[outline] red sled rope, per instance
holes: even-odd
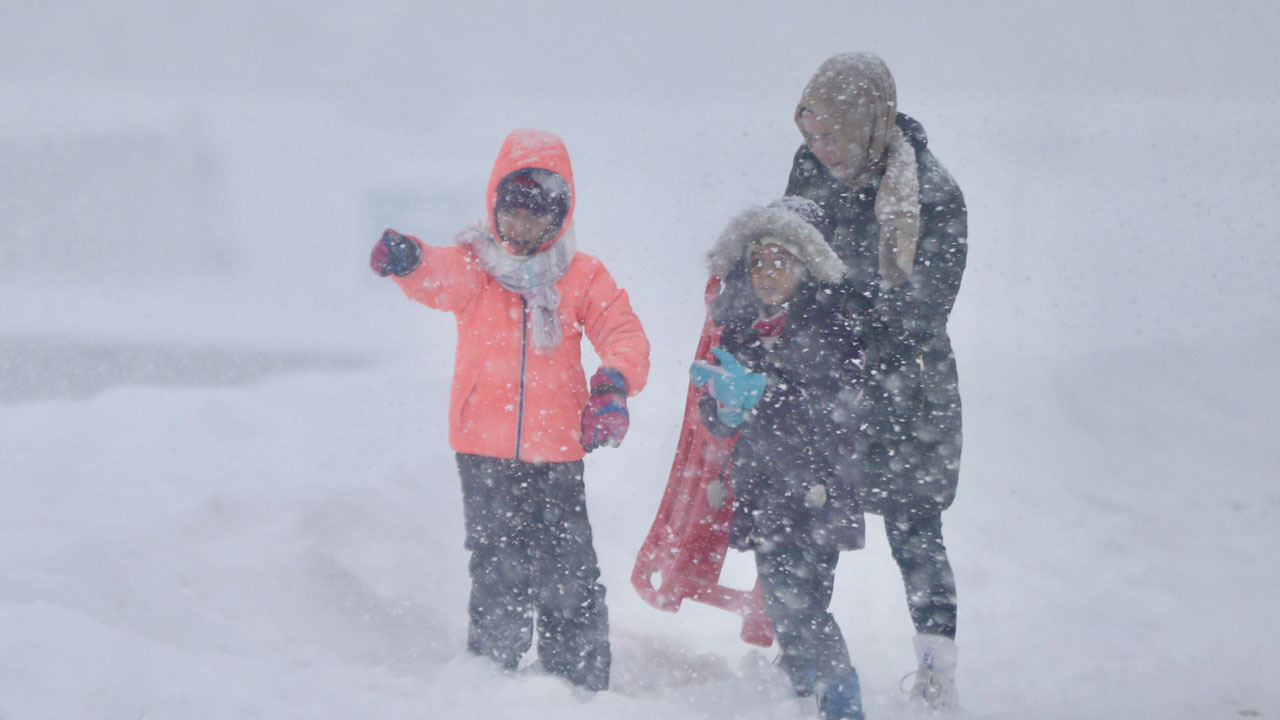
[[[765,612],[758,580],[750,592],[720,585],[719,578],[728,549],[733,502],[732,490],[725,467],[737,437],[717,438],[702,426],[698,405],[701,390],[691,384],[687,395],[685,412],[669,480],[654,522],[638,554],[631,579],[641,598],[657,609],[675,613],[686,598],[742,615],[741,639],[750,644],[768,647],[774,640],[774,629]],[[722,290],[721,278],[712,276],[706,288],[707,316],[694,359],[712,361],[711,350],[719,344],[719,329],[711,323],[709,304]],[[707,486],[718,481],[725,475],[723,502],[714,508]]]

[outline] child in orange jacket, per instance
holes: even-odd
[[[545,669],[591,691],[607,688],[610,662],[606,606],[585,505],[582,458],[587,451],[621,442],[630,423],[625,399],[639,391],[647,380],[649,343],[625,293],[596,258],[576,251],[572,224],[575,195],[568,151],[558,136],[538,130],[516,130],[504,141],[487,187],[488,222],[465,228],[450,247],[435,247],[388,229],[373,249],[370,265],[379,276],[393,276],[407,297],[456,315],[458,340],[449,408],[450,445],[455,452],[462,484],[471,580],[468,649],[514,670],[530,646],[536,617],[539,659]],[[584,332],[603,362],[588,385],[579,352]]]

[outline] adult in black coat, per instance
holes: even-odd
[[[867,354],[867,376],[861,412],[865,427],[858,440],[866,509],[883,516],[891,549],[904,578],[919,662],[913,695],[931,707],[950,708],[958,705],[955,682],[956,586],[942,537],[941,513],[953,502],[958,481],[961,446],[961,406],[955,360],[946,324],[961,281],[967,250],[967,212],[960,188],[929,149],[921,124],[896,111],[896,86],[883,60],[867,52],[834,56],[822,64],[802,93],[794,115],[805,141],[795,155],[786,193],[808,198],[820,205],[833,225],[832,246],[849,270],[841,302],[846,317],[857,324]]]

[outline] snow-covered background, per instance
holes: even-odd
[[[966,449],[958,501],[944,517],[960,590],[960,680],[965,716],[988,718],[1279,718],[1280,436],[1280,212],[1280,4],[1244,1],[1197,9],[1180,2],[978,3],[728,2],[568,3],[17,1],[0,8],[0,619],[0,719],[35,718],[802,718],[814,714],[768,666],[773,654],[741,644],[734,616],[691,604],[671,615],[644,606],[627,579],[664,487],[683,403],[685,370],[701,323],[702,254],[732,213],[780,194],[799,137],[789,117],[801,87],[825,56],[858,48],[881,53],[896,74],[902,109],[924,122],[935,151],[965,189],[970,211],[970,263],[951,324],[966,407]],[[481,212],[485,179],[503,136],[521,125],[551,129],[565,138],[576,166],[580,247],[601,257],[629,292],[654,345],[651,386],[632,402],[633,428],[624,447],[588,457],[588,497],[611,608],[614,691],[587,700],[546,676],[506,677],[464,652],[466,581],[459,489],[444,434],[453,319],[411,303],[367,270],[368,248],[387,225],[439,242]],[[869,718],[908,717],[896,687],[911,666],[909,617],[877,518],[864,551],[843,556],[833,605],[862,676]],[[730,581],[751,576],[740,556],[725,571]]]

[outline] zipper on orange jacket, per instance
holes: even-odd
[[[518,391],[517,424],[515,455],[515,460],[520,460],[520,452],[522,444],[522,438],[525,392],[525,384],[527,364],[528,342],[528,304],[526,298],[521,294],[522,314],[522,334],[520,371]]]

